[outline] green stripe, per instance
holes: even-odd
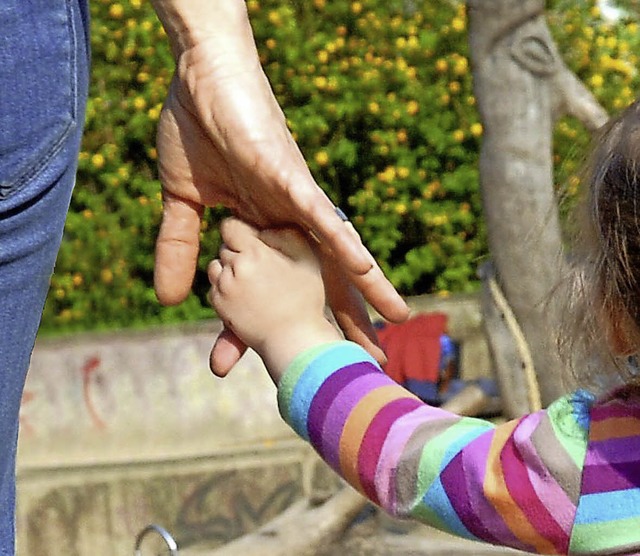
[[[427,443],[423,448],[418,470],[417,492],[421,498],[439,476],[443,468],[443,460],[447,452],[450,451],[458,439],[467,435],[473,430],[479,429],[483,432],[494,428],[490,423],[473,418],[461,418],[457,422]],[[425,423],[425,427],[433,424],[433,420]]]
[[[337,341],[316,346],[306,350],[297,356],[284,372],[278,385],[277,399],[280,413],[285,422],[289,423],[291,401],[295,387],[299,379],[305,370],[313,360],[342,341]]]
[[[572,394],[557,400],[548,407],[547,413],[556,438],[564,448],[579,470],[583,469],[584,460],[586,455],[588,435],[588,429],[585,428],[576,420],[575,411],[577,405],[571,402]]]
[[[587,554],[594,553],[601,553],[609,549],[616,549],[615,553],[625,546],[632,546],[636,552],[640,547],[638,531],[640,527],[640,518],[636,517],[601,523],[585,524],[575,525],[572,531],[570,546],[571,552]]]

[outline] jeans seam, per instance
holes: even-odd
[[[36,177],[58,153],[62,148],[71,131],[77,124],[78,103],[77,80],[78,71],[77,34],[73,10],[71,4],[72,0],[65,0],[65,4],[67,13],[67,23],[70,40],[70,51],[69,55],[70,73],[70,81],[71,107],[70,105],[71,118],[68,124],[64,127],[59,136],[52,142],[40,161],[29,170],[7,185],[8,192],[4,196],[0,191],[0,199],[7,199],[17,192],[27,183]]]

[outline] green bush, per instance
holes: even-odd
[[[404,294],[462,292],[476,289],[475,269],[487,250],[479,196],[477,162],[482,130],[475,107],[468,57],[465,6],[449,0],[405,1],[247,0],[263,64],[295,136],[318,182],[349,216],[395,286]],[[154,143],[155,128],[174,66],[164,34],[148,2],[98,0],[91,3],[93,64],[91,91],[76,188],[43,322],[45,332],[130,326],[198,319],[211,314],[206,302],[205,266],[220,244],[216,225],[223,211],[211,210],[202,225],[202,253],[193,295],[180,307],[160,308],[152,290],[153,246],[161,212]],[[624,107],[633,99],[638,82],[636,69],[639,37],[635,21],[605,22],[591,1],[556,0],[548,18],[565,59],[610,111]],[[579,155],[589,138],[578,122],[566,118],[558,123],[556,137],[557,181],[570,196],[577,190]]]

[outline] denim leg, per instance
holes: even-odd
[[[88,25],[86,0],[1,0],[0,5],[0,556],[9,556],[15,553],[15,463],[19,408],[25,379],[64,224],[74,183],[88,84]]]

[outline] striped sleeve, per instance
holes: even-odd
[[[620,554],[620,546],[640,548],[640,522],[637,518],[640,494],[634,457],[640,444],[640,410],[631,417],[628,408],[601,409],[589,392],[579,391],[557,401],[547,409],[498,426],[479,419],[465,418],[428,406],[388,378],[372,358],[358,346],[349,342],[336,342],[303,354],[288,368],[279,385],[279,405],[282,416],[350,484],[393,515],[411,517],[463,537],[545,554]],[[590,432],[592,418],[596,424]]]

